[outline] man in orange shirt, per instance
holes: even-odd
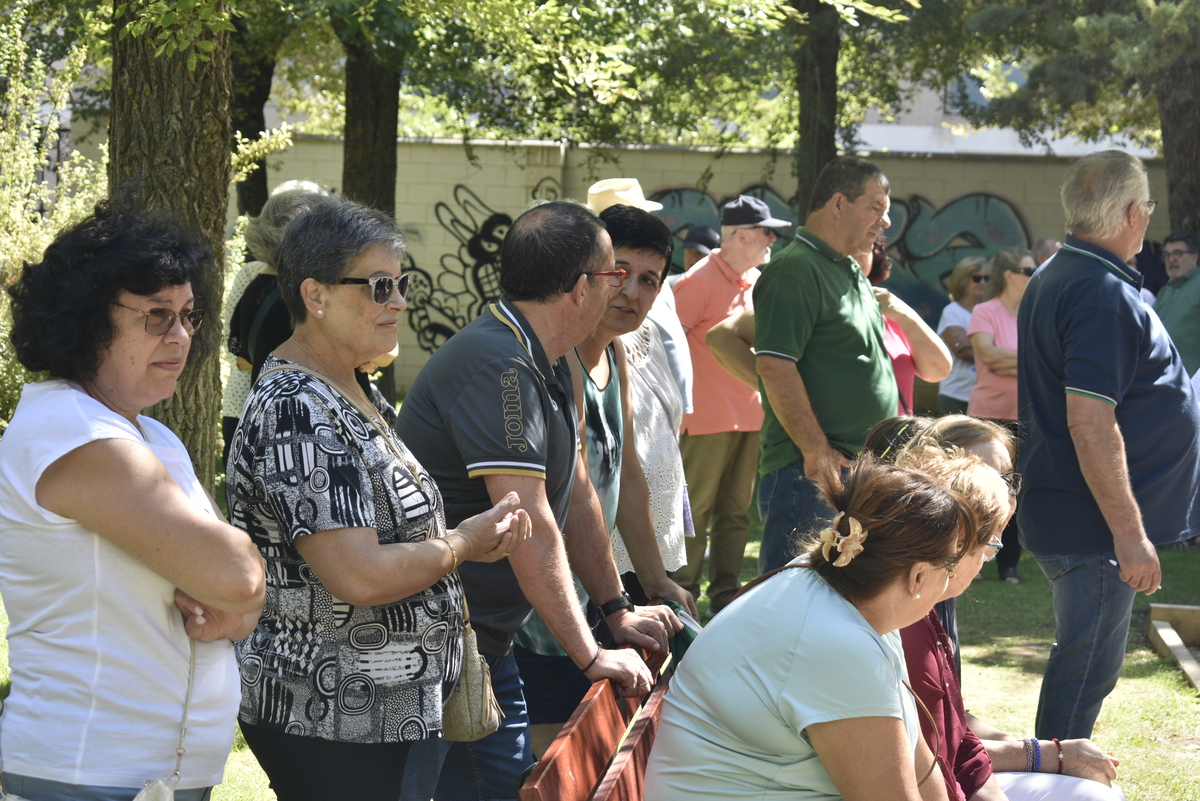
[[[704,340],[709,329],[730,315],[752,306],[751,293],[761,265],[769,261],[777,229],[792,224],[772,217],[767,204],[758,198],[742,195],[727,204],[722,213],[721,246],[699,262],[674,285],[678,316],[687,333],[693,364],[693,412],[684,416],[680,444],[696,537],[687,540],[688,564],[676,572],[675,581],[698,598],[708,527],[712,523],[708,592],[712,614],[731,602],[740,586],[739,577],[749,530],[748,510],[753,490],[763,415],[759,393],[731,375],[714,358]]]

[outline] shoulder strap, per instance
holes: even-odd
[[[248,335],[247,348],[252,361],[253,360],[259,335],[266,318],[276,302],[281,298],[281,289],[277,281],[276,284],[268,294],[257,310]]]

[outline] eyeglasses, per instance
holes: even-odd
[[[194,310],[178,314],[168,309],[158,308],[149,311],[145,311],[113,301],[113,305],[135,312],[144,316],[145,329],[148,334],[155,336],[162,336],[169,332],[174,326],[177,320],[182,320],[184,330],[189,336],[194,335],[206,317],[206,310]]]
[[[1152,215],[1157,208],[1158,202],[1156,199],[1149,199],[1145,201],[1142,201],[1142,205],[1146,206],[1149,215]]]
[[[1015,497],[1019,494],[1023,484],[1023,478],[1021,474],[1016,472],[1002,474],[1002,477],[1009,487],[1010,493]]]
[[[990,280],[990,276],[985,274],[976,274],[971,276],[971,280],[976,283],[984,283]]]
[[[998,552],[1003,546],[1002,540],[994,539],[985,544],[986,547],[994,549],[984,555],[983,562],[989,562],[996,558]]]
[[[1026,276],[1032,276],[1034,273],[1036,268],[1030,267],[1015,267],[1013,268],[1008,268],[1007,272],[1015,273]]]
[[[370,285],[372,289],[372,300],[376,303],[382,305],[387,304],[391,297],[393,290],[398,288],[401,299],[405,298],[412,274],[404,274],[397,278],[390,276],[377,276],[369,278],[343,278],[334,283],[338,285]]]
[[[1182,250],[1163,251],[1164,260],[1181,259],[1186,255],[1191,254],[1196,254],[1195,250],[1186,249]]]
[[[597,277],[610,277],[615,279],[611,286],[616,287],[622,286],[627,275],[626,269],[617,268],[610,271],[596,271],[584,273],[586,275]]]

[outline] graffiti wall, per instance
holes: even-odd
[[[679,238],[695,223],[719,228],[721,208],[741,192],[763,198],[776,217],[795,221],[794,189],[775,153],[734,148],[720,153],[700,148],[641,147],[613,151],[600,176],[589,172],[589,146],[568,147],[556,142],[474,142],[472,160],[458,141],[409,140],[398,142],[397,218],[409,237],[407,269],[413,276],[406,322],[400,334],[400,355],[395,364],[398,389],[405,391],[432,351],[481,312],[498,293],[498,255],[507,227],[534,199],[586,198],[588,185],[599,179],[622,176],[638,178],[646,194],[664,205],[659,215]],[[883,153],[871,156],[890,178],[893,204],[887,239],[896,266],[888,285],[932,322],[947,299],[940,281],[962,257],[992,254],[1003,248],[1062,234],[1063,220],[1058,189],[1071,160],[1052,158],[952,157]],[[313,180],[333,190],[340,187],[342,142],[334,137],[298,137],[294,148],[271,159],[270,184],[294,179]],[[1150,239],[1163,238],[1169,217],[1161,211],[1151,219]],[[1151,186],[1166,186],[1165,173],[1160,162],[1149,162]],[[707,175],[706,192],[696,186]]]

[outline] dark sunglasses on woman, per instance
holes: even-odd
[[[388,303],[394,289],[398,288],[401,299],[405,299],[411,275],[403,274],[398,279],[391,276],[377,276],[370,278],[343,278],[336,282],[339,285],[370,285],[372,290],[372,298],[375,303],[382,305]]]

